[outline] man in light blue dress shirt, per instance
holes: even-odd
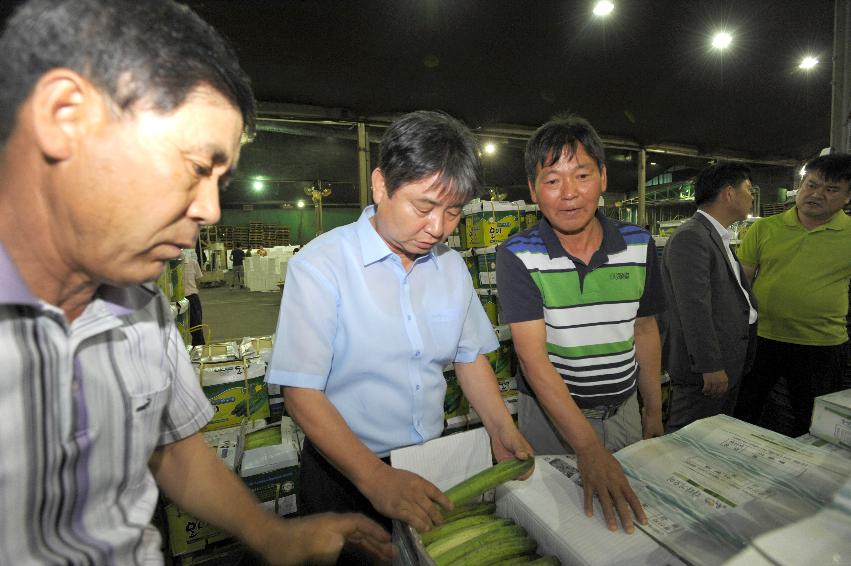
[[[474,139],[467,128],[444,113],[419,111],[403,116],[388,129],[381,143],[379,164],[371,175],[374,206],[367,207],[357,221],[317,237],[290,260],[268,381],[283,385],[287,410],[307,434],[302,477],[300,512],[340,510],[354,506],[389,524],[389,518],[402,519],[422,531],[441,521],[433,503],[449,508],[448,499],[432,484],[410,472],[390,468],[386,459],[392,449],[425,442],[439,436],[443,431],[444,367],[453,362],[460,384],[490,434],[496,459],[531,456],[531,448],[516,428],[502,400],[493,371],[484,354],[499,347],[494,331],[475,293],[463,258],[443,243],[460,221],[462,207],[481,185],[480,166]],[[328,482],[340,484],[341,492],[334,494]]]

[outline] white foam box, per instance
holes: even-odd
[[[497,514],[512,519],[526,529],[529,535],[538,542],[537,554],[556,556],[563,565],[609,566],[621,565],[640,566],[684,566],[683,562],[637,527],[632,535],[620,530],[613,532],[607,529],[599,503],[595,500],[594,516],[590,518],[585,515],[582,490],[577,469],[573,456],[537,456],[535,470],[529,480],[510,482],[496,489]]]
[[[812,420],[810,428],[810,433],[831,443],[851,450],[851,389],[840,391],[815,398]]]
[[[538,542],[537,554],[557,556],[563,565],[612,566],[619,565],[685,566],[682,562],[639,529],[629,536],[622,531],[612,532],[607,529],[599,504],[595,504],[594,518],[587,518],[584,512],[582,488],[577,484],[578,474],[573,458],[565,456],[538,456],[532,477],[524,481],[510,481],[486,496],[495,498],[498,515],[512,519],[527,530],[529,536]],[[440,438],[419,446],[410,447],[390,453],[393,466],[417,472],[443,491],[492,464],[489,439],[485,429],[477,429]],[[418,535],[412,527],[395,521],[393,537],[400,549],[400,560],[393,562],[433,566],[434,562],[426,553]]]

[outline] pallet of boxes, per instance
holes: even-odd
[[[519,368],[508,325],[500,323],[499,299],[496,283],[496,247],[513,234],[535,225],[540,217],[538,206],[527,204],[523,201],[489,201],[474,199],[462,210],[462,220],[447,241],[448,245],[459,252],[466,263],[476,292],[500,342],[500,347],[486,356],[495,372],[503,398],[510,413],[516,416],[518,396],[516,375]],[[455,379],[454,369],[451,365],[443,371],[448,385],[444,408],[447,434],[481,423],[479,416],[469,406]]]
[[[282,416],[282,402],[279,389],[270,392],[264,381],[267,364],[271,355],[271,337],[249,337],[239,341],[224,342],[190,348],[190,355],[203,389],[215,410],[214,415],[202,432],[205,440],[227,466],[237,474],[265,507],[281,516],[291,516],[297,514],[296,501],[300,447],[303,437],[290,418]],[[237,563],[245,551],[241,545],[213,526],[195,518],[164,499],[162,509],[168,561],[172,564]],[[277,407],[273,417],[271,407]]]

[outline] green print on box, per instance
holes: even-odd
[[[267,389],[264,382],[265,370],[265,363],[249,363],[245,360],[212,364],[201,364],[200,371],[202,388],[213,406],[215,413],[204,430],[207,431],[239,425],[243,419],[256,420],[265,418],[270,415]]]
[[[490,322],[494,326],[498,325],[498,295],[496,289],[478,289],[477,293]]]
[[[470,247],[485,247],[494,245],[504,241],[511,235],[525,227],[525,203],[521,201],[508,202],[504,201],[483,201],[479,199],[475,199],[463,208],[467,240],[466,244]]]

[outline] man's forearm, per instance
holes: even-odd
[[[454,363],[456,376],[465,396],[481,419],[484,426],[490,432],[501,430],[505,426],[514,426],[512,418],[506,407],[499,389],[496,377],[487,359],[483,355],[479,355],[473,363]]]
[[[661,363],[661,342],[655,316],[637,318],[635,325],[635,339],[636,359],[639,365],[638,387],[641,394],[645,412],[661,412],[661,389],[660,385]]]
[[[212,449],[208,447],[200,433],[157,449],[148,464],[158,484],[167,497],[181,509],[232,534],[253,548],[260,544],[255,535],[265,531],[267,526],[277,520],[275,515],[265,510],[241,480],[223,464]]]

